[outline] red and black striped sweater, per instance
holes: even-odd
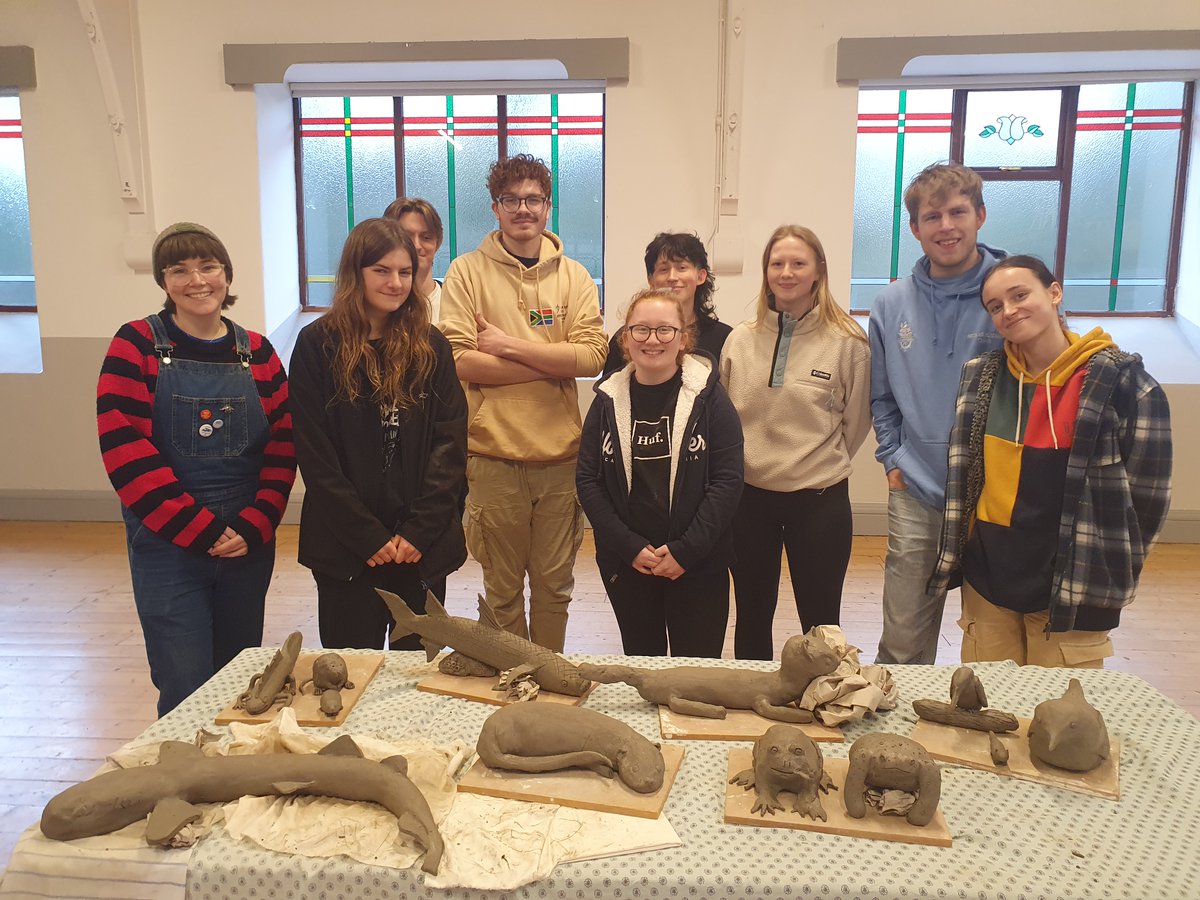
[[[197,502],[184,488],[151,439],[154,398],[159,368],[151,328],[143,319],[124,324],[111,343],[103,363],[97,389],[98,432],[104,466],[121,501],[154,533],[184,548],[204,555],[228,525],[252,548],[270,541],[285,509],[297,472],[286,376],[277,354],[265,336],[249,331],[252,373],[270,430],[255,499],[230,522],[220,521],[210,510]],[[170,316],[162,316],[181,358],[192,358]]]

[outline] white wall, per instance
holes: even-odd
[[[223,82],[223,43],[458,40],[629,36],[631,43],[631,80],[607,91],[606,198],[606,276],[610,310],[644,281],[640,253],[655,230],[693,229],[707,239],[713,230],[718,25],[716,0],[616,0],[528,7],[449,0],[435,5],[376,0],[345,7],[318,0],[213,0],[203,3],[101,0],[100,9],[117,20],[128,9],[139,39],[154,228],[183,218],[203,222],[222,236],[236,262],[237,320],[254,329],[274,329],[287,319],[295,279],[283,271],[296,238],[285,229],[294,216],[283,200],[261,210],[259,196],[287,194],[290,174],[278,160],[287,143],[278,118],[260,121],[260,107],[279,110],[283,92],[231,88]],[[33,514],[62,497],[97,500],[116,511],[97,452],[91,413],[97,370],[109,337],[122,322],[154,311],[161,297],[147,274],[133,274],[121,257],[129,219],[120,198],[104,100],[77,4],[71,0],[0,0],[0,43],[34,47],[39,87],[21,94],[45,371],[41,375],[0,377],[0,515]],[[836,295],[848,296],[852,229],[856,90],[834,83],[836,45],[839,37],[1126,29],[1188,29],[1200,27],[1195,0],[1140,5],[1089,0],[1013,0],[1001,10],[966,4],[756,0],[746,4],[741,206],[747,265],[742,275],[721,275],[716,306],[726,321],[744,319],[757,286],[756,261],[767,233],[785,220],[814,226],[826,245]],[[860,453],[850,492],[858,508],[882,508],[885,484],[868,446]],[[1175,511],[1200,523],[1200,468],[1179,455]],[[1178,414],[1175,427],[1178,446],[1200,443],[1200,422]],[[1196,405],[1200,390],[1190,385],[1167,386],[1177,413]],[[1153,348],[1132,347],[1146,353],[1153,373]]]

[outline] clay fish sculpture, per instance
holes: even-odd
[[[583,664],[579,669],[585,677],[603,683],[625,682],[635,687],[644,699],[668,707],[676,713],[709,718],[725,718],[728,709],[751,709],[765,718],[792,723],[813,722],[812,712],[787,705],[802,697],[811,680],[834,671],[839,661],[836,652],[816,633],[810,630],[807,634],[789,637],[782,650],[779,670],[770,673],[747,671],[715,666],[688,666],[659,669],[645,669],[615,665],[602,666]]]
[[[236,700],[234,706],[252,715],[256,715],[266,711],[278,702],[289,705],[296,691],[296,682],[292,673],[297,661],[302,645],[302,634],[298,630],[289,634],[281,648],[276,652],[264,671],[253,676],[246,690]]]
[[[794,795],[791,811],[813,819],[828,820],[819,793],[837,789],[829,775],[824,771],[822,754],[814,742],[801,729],[785,724],[778,724],[771,727],[754,742],[752,768],[743,770],[732,777],[729,782],[756,790],[756,800],[750,812],[766,816],[784,808],[779,793],[789,792]]]
[[[617,777],[631,789],[640,793],[654,793],[663,785],[665,766],[660,748],[624,723],[596,711],[562,704],[518,703],[501,708],[484,722],[476,747],[481,760],[491,768],[536,773],[572,768],[588,768],[607,778]]]
[[[192,803],[227,802],[244,796],[297,795],[329,796],[353,801],[378,803],[396,816],[400,830],[411,836],[425,852],[422,869],[436,875],[443,852],[443,842],[425,798],[404,773],[407,764],[402,756],[379,762],[340,754],[341,747],[315,754],[273,754],[206,758],[196,746],[180,742],[165,742],[156,765],[107,772],[65,790],[48,802],[41,817],[41,831],[50,840],[68,840],[111,832],[150,815],[146,839],[164,843],[199,812]]]
[[[1072,771],[1087,772],[1098,767],[1110,754],[1109,738],[1102,714],[1088,703],[1079,680],[1072,678],[1066,691],[1061,698],[1044,701],[1036,707],[1028,731],[1030,756],[1052,766]]]
[[[442,649],[449,646],[466,656],[500,670],[515,669],[529,674],[543,690],[573,696],[582,696],[591,685],[577,667],[555,652],[503,630],[482,595],[478,597],[480,621],[476,622],[460,617],[450,616],[432,593],[427,593],[425,616],[414,613],[400,597],[385,590],[376,588],[396,622],[391,636],[393,640],[414,633],[420,635],[429,661],[433,660]]]

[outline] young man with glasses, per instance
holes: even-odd
[[[563,256],[561,239],[545,230],[551,206],[551,174],[542,161],[523,154],[493,164],[487,181],[499,229],[487,235],[476,250],[454,259],[444,280],[440,327],[450,342],[468,398],[468,546],[483,568],[486,598],[503,628],[556,651],[563,650],[569,603],[574,586],[573,565],[582,537],[582,518],[575,490],[575,474],[581,424],[575,378],[597,375],[608,351],[594,282],[582,264]],[[524,584],[527,573],[530,581],[529,622],[525,616]]]

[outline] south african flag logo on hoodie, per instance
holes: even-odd
[[[544,308],[540,309],[532,309],[528,310],[529,320],[530,327],[546,327],[554,325],[554,313],[552,308]]]

